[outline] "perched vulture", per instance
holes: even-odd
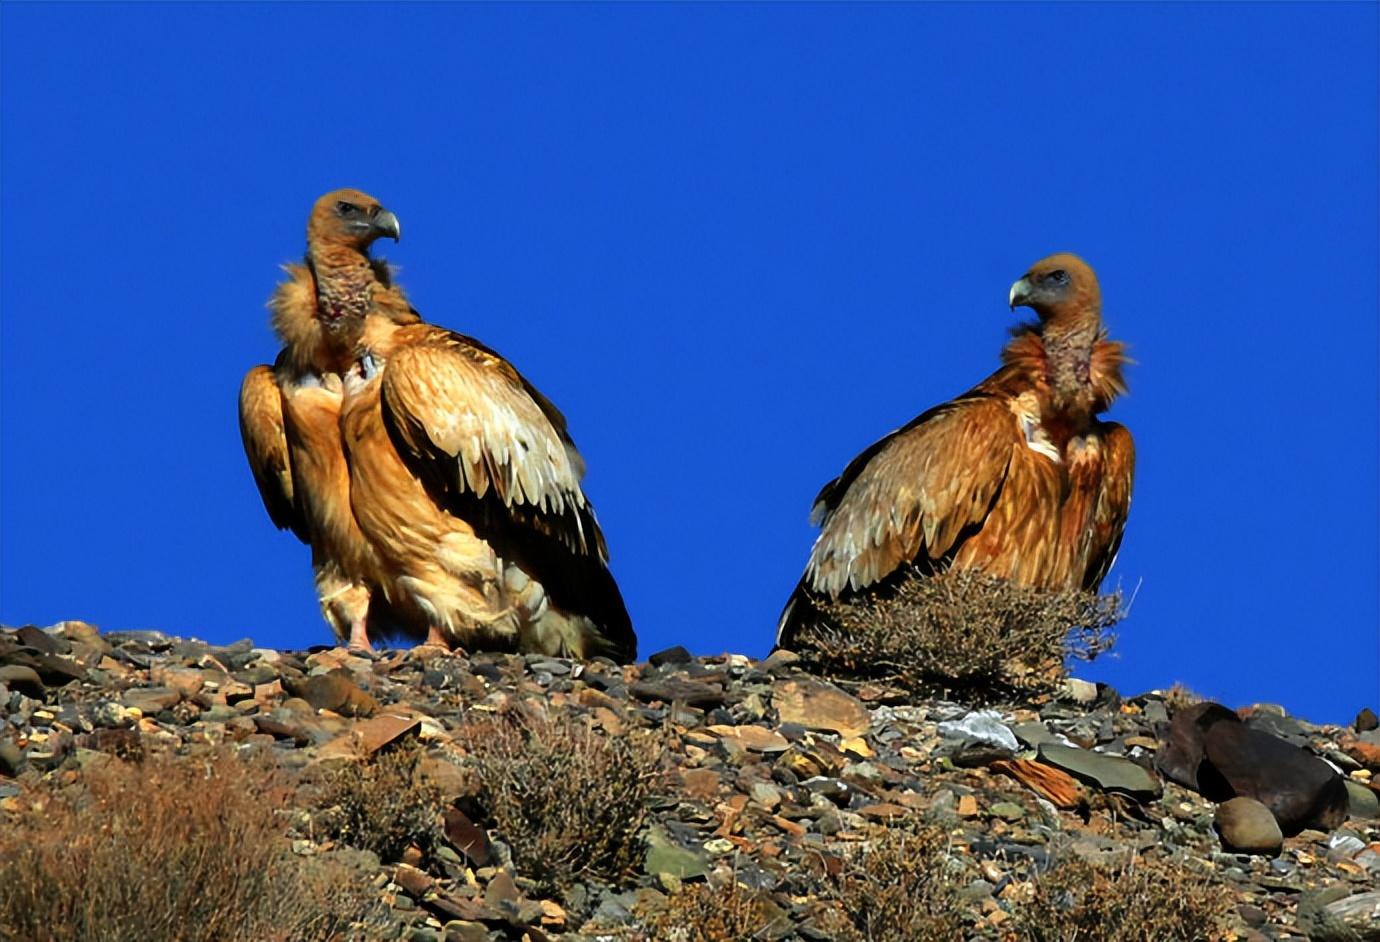
[[[350,508],[349,476],[338,428],[343,395],[342,377],[357,360],[357,350],[366,319],[379,316],[415,317],[400,292],[389,284],[387,265],[369,257],[369,247],[379,236],[400,237],[399,221],[370,196],[354,190],[338,190],[318,199],[308,220],[307,254],[303,263],[285,266],[289,277],[279,285],[269,304],[274,329],[284,346],[272,367],[261,365],[250,370],[242,384],[239,407],[240,429],[251,470],[272,521],[281,529],[290,529],[310,547],[322,612],[338,638],[359,649],[370,649],[368,626],[371,619],[393,632],[417,628],[377,593],[382,573],[372,547],[357,527]]]
[[[392,600],[424,615],[430,643],[477,648],[495,648],[586,658],[602,654],[622,662],[635,658],[636,641],[627,610],[608,566],[605,540],[580,483],[585,469],[560,412],[503,358],[474,339],[423,322],[413,311],[410,316],[366,317],[357,366],[346,375],[341,430],[349,471],[349,498],[354,517],[382,566],[381,582]]]
[[[1098,282],[1091,268],[1075,255],[1059,254],[1039,261],[1010,288],[1009,305],[1033,308],[1039,322],[1018,327],[1002,354],[1003,366],[964,395],[929,410],[866,449],[819,492],[811,517],[821,528],[801,580],[784,609],[778,628],[778,645],[789,646],[801,628],[816,618],[816,602],[876,591],[911,565],[924,574],[951,567],[980,571],[1030,587],[1097,589],[1117,554],[1130,503],[1135,453],[1128,430],[1098,418],[1123,391],[1124,345],[1105,339]]]

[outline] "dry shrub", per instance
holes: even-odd
[[[1022,939],[1028,942],[1074,942],[1089,939],[1115,939],[1119,942],[1189,942],[1226,939],[1231,898],[1227,889],[1204,875],[1171,860],[1135,856],[1124,862],[1099,866],[1076,857],[1035,880],[1034,898],[1014,912]]]
[[[802,631],[797,646],[804,657],[825,672],[881,679],[912,689],[942,687],[992,691],[1053,689],[1064,675],[1064,659],[1071,656],[1089,660],[1110,648],[1114,639],[1109,630],[1124,614],[1121,593],[1100,596],[1091,592],[1029,588],[971,571],[952,569],[934,576],[910,572],[887,589],[872,595],[822,605],[820,622]]]
[[[1171,716],[1180,710],[1194,705],[1203,701],[1203,697],[1192,690],[1181,682],[1175,682],[1163,695],[1164,705]]]
[[[62,790],[51,784],[31,793],[25,808],[0,821],[0,937],[35,942],[247,942],[321,940],[343,937],[353,922],[373,916],[377,904],[367,878],[323,856],[305,860],[292,855],[280,813],[292,791],[275,770],[220,751],[198,757],[151,756],[141,765],[111,759],[89,762],[77,783]],[[351,938],[376,938],[357,925]]]
[[[708,940],[722,940],[734,942],[767,938],[768,931],[790,921],[788,916],[772,903],[765,893],[742,886],[734,878],[728,885],[718,888],[702,883],[687,884],[671,895],[662,907],[641,915],[650,938],[662,942],[704,942]]]
[[[667,747],[664,735],[643,729],[612,736],[594,729],[588,719],[563,712],[549,714],[533,710],[471,719],[456,735],[468,752],[467,767],[477,780],[477,800],[513,852],[516,867],[546,892],[559,893],[575,882],[590,880],[617,885],[633,873],[641,860],[641,832],[647,820],[649,804],[662,790]]]
[[[317,772],[319,791],[314,803],[320,811],[314,821],[325,835],[356,848],[373,852],[384,862],[398,861],[411,845],[428,854],[434,846],[443,805],[440,789],[419,772],[425,749],[420,743],[412,739],[362,761],[337,764]]]
[[[949,838],[942,829],[911,823],[885,830],[860,850],[830,886],[825,886],[819,894],[838,905],[817,917],[818,926],[841,942],[883,942],[904,939],[910,942],[948,942],[965,937],[963,906],[958,894],[966,868],[949,850]]]

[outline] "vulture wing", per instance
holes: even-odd
[[[1135,462],[1134,444],[1130,433],[1122,424],[1101,422],[1099,432],[1101,440],[1103,465],[1102,484],[1093,513],[1090,553],[1084,584],[1085,589],[1096,591],[1114,563],[1121,541],[1130,506]]]
[[[492,498],[575,553],[607,558],[603,537],[579,485],[584,465],[565,431],[565,418],[500,356],[465,337],[427,325],[418,341],[403,346],[391,355],[382,379],[381,396],[385,420],[405,462],[430,486],[447,494],[468,494],[480,499]]]
[[[518,561],[545,588],[554,603],[567,612],[589,617],[603,638],[604,653],[626,660],[635,652],[635,636],[622,597],[608,568],[605,539],[580,485],[584,467],[559,411],[498,354],[469,338],[428,324],[405,328],[409,338],[390,354],[381,378],[380,396],[384,420],[401,457],[442,507],[471,524],[502,558]]]
[[[857,590],[879,581],[905,563],[918,559],[938,562],[954,552],[965,534],[981,527],[1003,486],[1014,448],[1025,447],[1025,437],[1015,414],[1003,398],[977,391],[930,410],[865,450],[816,497],[812,519],[823,524],[812,551],[802,584],[811,591],[835,598],[846,589]]]
[[[289,451],[285,431],[281,390],[270,366],[260,365],[250,370],[243,380],[239,400],[239,423],[244,449],[263,502],[274,524],[281,529],[291,529],[304,543],[309,541],[306,522],[295,500]]]

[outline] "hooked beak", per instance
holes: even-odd
[[[386,236],[392,238],[395,242],[399,242],[401,233],[400,222],[392,212],[385,210],[381,210],[371,219],[371,228],[375,237]]]
[[[1010,309],[1014,311],[1019,306],[1026,305],[1029,303],[1032,287],[1027,278],[1022,277],[1011,286],[1008,298]]]

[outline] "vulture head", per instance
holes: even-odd
[[[387,236],[396,241],[400,241],[400,223],[393,213],[383,208],[376,199],[358,190],[346,188],[329,192],[319,198],[314,205],[308,223],[308,241],[311,246],[340,246],[363,252],[380,236]]]
[[[1058,253],[1036,262],[1010,289],[1009,302],[1012,310],[1019,306],[1029,307],[1036,312],[1042,322],[1072,320],[1090,315],[1100,317],[1100,291],[1096,277],[1090,266],[1080,258],[1070,253]]]

